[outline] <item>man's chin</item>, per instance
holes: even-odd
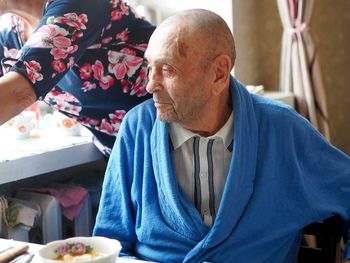
[[[165,113],[161,113],[157,111],[157,119],[163,122],[172,122],[176,120],[172,114]]]

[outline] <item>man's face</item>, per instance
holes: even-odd
[[[189,38],[184,37],[181,31],[174,32],[170,32],[166,30],[162,30],[153,35],[150,41],[145,55],[149,63],[149,82],[147,86],[147,91],[153,94],[153,98],[157,109],[157,118],[163,121],[172,122],[177,122],[185,127],[191,127],[191,124],[205,111],[205,107],[211,97],[211,91],[208,83],[208,70],[210,67],[207,60],[203,58],[203,54],[200,42],[194,37]]]

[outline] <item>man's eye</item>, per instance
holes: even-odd
[[[177,73],[176,72],[175,68],[168,65],[164,65],[162,68],[163,74],[167,76],[173,76]]]
[[[150,75],[152,71],[152,68],[149,64],[146,68],[146,75],[149,76]]]

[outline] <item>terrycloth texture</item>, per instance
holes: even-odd
[[[122,126],[107,168],[99,211],[93,234],[115,238],[121,241],[123,254],[133,254],[140,258],[162,262],[198,262],[287,263],[295,262],[302,228],[308,224],[337,214],[349,220],[350,194],[350,158],[330,145],[311,125],[291,108],[283,104],[249,93],[242,84],[232,77],[231,84],[232,104],[234,108],[234,144],[231,165],[217,216],[213,226],[209,228],[203,222],[199,214],[176,181],[169,146],[168,124],[156,119],[156,112],[152,99],[136,107],[128,114]]]
[[[22,189],[27,191],[43,193],[48,193],[56,198],[60,205],[62,213],[65,216],[69,219],[72,220],[79,215],[82,207],[88,194],[87,190],[81,187],[50,187],[46,188],[28,188]]]

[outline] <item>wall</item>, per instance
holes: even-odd
[[[226,21],[230,25],[231,29],[233,24],[232,11],[232,1],[230,0],[180,0],[175,1],[153,0],[129,0],[130,4],[134,6],[140,4],[140,5],[149,6],[158,10],[162,19],[163,19],[172,14],[182,10],[194,8],[202,8],[210,10],[215,12],[221,15]]]
[[[142,4],[157,9],[160,20],[180,10],[191,8],[205,8],[213,11],[221,15],[232,29],[236,40],[237,58],[235,69],[235,76],[245,83],[255,85],[264,85],[267,90],[277,90],[279,83],[279,71],[282,28],[277,6],[277,0],[198,0],[179,0],[174,2],[161,0],[129,0],[132,5]],[[331,140],[333,144],[350,155],[350,70],[350,0],[324,0],[315,2],[313,14],[311,21],[310,29],[314,42],[318,49],[319,60],[323,78],[327,100],[327,109],[329,117]]]
[[[330,126],[331,142],[345,152],[350,155],[350,56],[350,0],[323,0],[315,1],[314,10],[310,26],[310,31],[318,50],[319,60],[324,82]],[[247,84],[261,84],[272,90],[278,89],[280,52],[282,32],[282,27],[278,11],[276,0],[262,0],[258,1],[252,0],[233,0],[233,14],[234,32],[238,55],[235,70],[236,77]]]
[[[311,25],[314,30],[313,38],[318,48],[318,52],[320,61],[327,100],[327,104],[331,133],[331,141],[340,148],[350,155],[350,43],[350,0],[323,0],[321,1],[315,1],[313,16]]]
[[[235,76],[243,82],[247,84],[256,85],[264,85],[266,89],[273,90],[277,90],[279,80],[278,76],[279,72],[279,65],[282,31],[282,27],[278,13],[277,5],[274,0],[261,0],[257,1],[251,0],[233,0],[233,11],[234,35],[236,43],[237,55],[235,70]]]

